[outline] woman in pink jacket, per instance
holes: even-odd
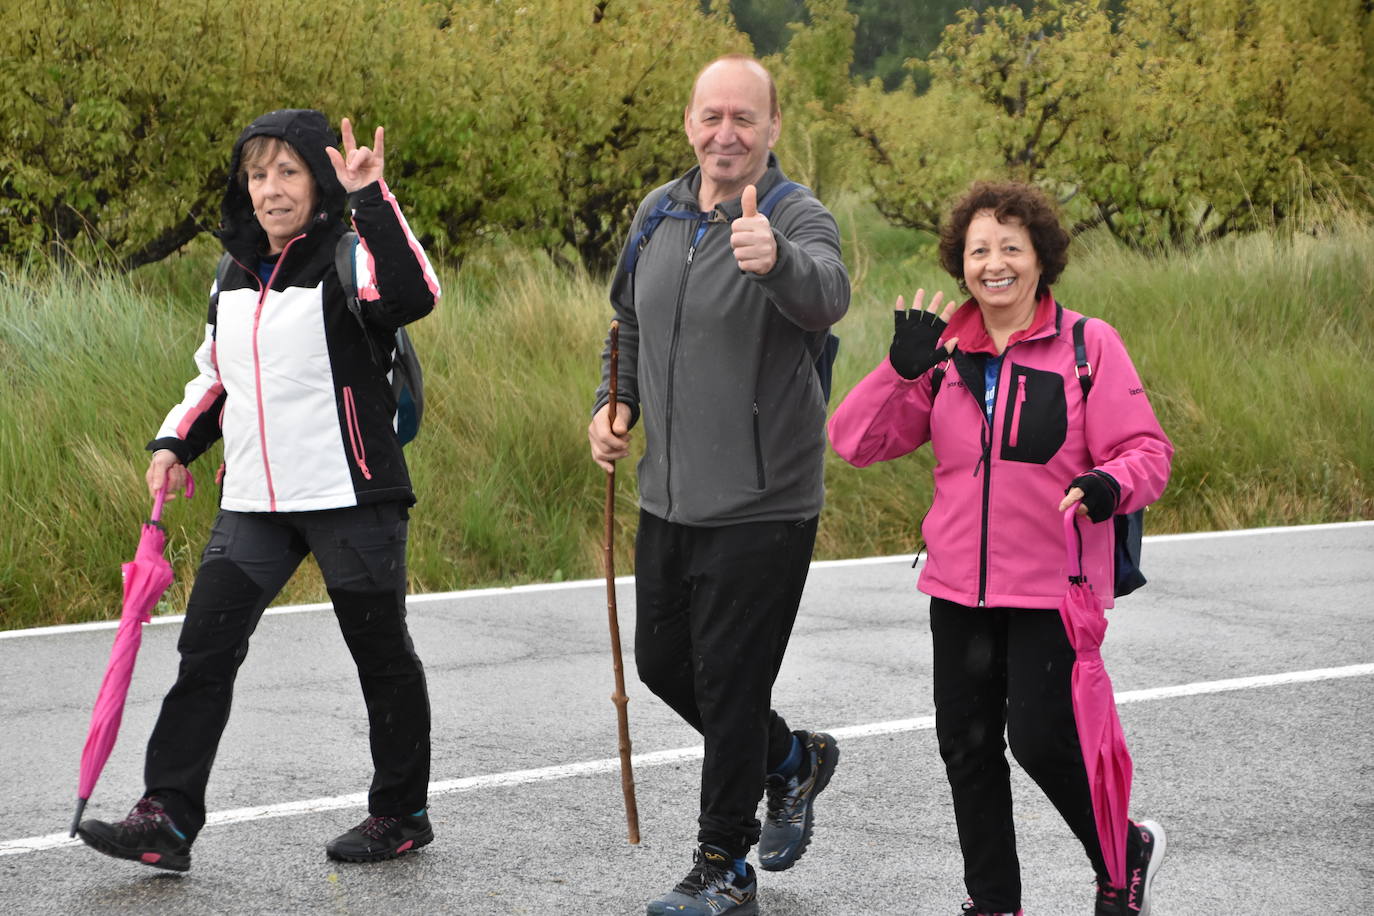
[[[971,914],[1020,913],[1021,891],[1004,732],[1017,761],[1043,790],[1082,843],[1098,879],[1097,914],[1148,913],[1150,884],[1164,854],[1164,832],[1156,822],[1133,823],[1128,831],[1127,887],[1115,889],[1108,882],[1072,709],[1070,674],[1075,657],[1057,611],[1067,587],[1061,514],[1072,506],[1094,524],[1083,525],[1083,566],[1090,582],[1112,581],[1113,514],[1135,511],[1160,497],[1168,477],[1172,452],[1117,331],[1101,320],[1088,320],[1080,329],[1093,379],[1089,398],[1078,380],[1072,327],[1083,317],[1056,302],[1049,289],[1066,265],[1069,240],[1049,199],[1034,187],[1012,182],[975,184],[955,206],[941,233],[940,263],[972,298],[957,307],[937,293],[927,308],[919,290],[908,312],[899,296],[890,354],[843,400],[828,424],[837,454],[858,467],[903,456],[930,441],[936,459],[933,502],[921,526],[928,554],[918,587],[931,597],[936,731],[952,792]]]

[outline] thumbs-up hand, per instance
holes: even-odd
[[[742,216],[733,221],[731,228],[731,246],[740,269],[762,275],[772,271],[777,259],[777,245],[768,218],[758,213],[756,188],[753,184],[746,186],[741,196]]]

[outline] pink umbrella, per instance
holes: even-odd
[[[1075,720],[1088,777],[1097,830],[1112,887],[1125,887],[1125,863],[1132,764],[1117,712],[1112,685],[1099,652],[1107,627],[1103,605],[1081,571],[1081,536],[1076,527],[1075,506],[1063,513],[1069,585],[1059,611],[1076,657],[1072,672],[1072,696]]]
[[[81,758],[77,805],[69,835],[74,837],[86,804],[116,741],[137,653],[141,644],[142,624],[151,620],[150,611],[173,580],[173,572],[163,553],[166,537],[160,518],[166,494],[165,486],[156,496],[150,520],[144,524],[134,559],[122,565],[123,589],[123,606],[107,669],[95,703],[88,735]],[[188,472],[185,494],[188,498],[194,493],[194,485]]]

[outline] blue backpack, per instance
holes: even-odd
[[[618,269],[628,275],[633,275],[640,254],[654,232],[665,218],[688,220],[700,220],[701,214],[694,209],[679,206],[666,192],[642,222],[640,229],[626,248]],[[827,404],[830,398],[834,364],[838,354],[839,342],[838,336],[827,330],[821,349],[814,362],[824,399]],[[783,181],[774,186],[758,203],[758,214],[771,219],[771,214],[779,202],[793,192],[805,188],[801,184],[791,181]]]

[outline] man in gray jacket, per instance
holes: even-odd
[[[683,118],[699,166],[647,196],[638,209],[611,293],[621,335],[616,420],[609,423],[607,352],[589,436],[593,458],[606,471],[629,453],[629,429],[643,418],[646,451],[638,467],[641,512],[636,543],[636,663],[641,681],[705,737],[697,854],[691,873],[671,891],[648,905],[647,913],[746,915],[757,912],[757,875],[744,858],[755,843],[763,870],[786,870],[802,855],[810,841],[815,798],[831,779],[839,753],[830,735],[790,729],[771,707],[771,694],[802,594],[822,505],[825,402],[816,364],[832,326],[848,309],[850,291],[834,218],[807,189],[787,184],[771,151],[781,130],[773,79],[757,60],[733,54],[710,63],[699,73]],[[766,788],[768,810],[761,826],[756,811]]]

